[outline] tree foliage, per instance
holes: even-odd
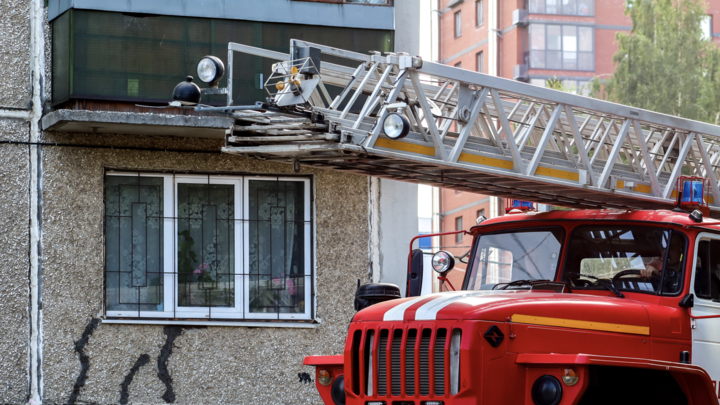
[[[720,120],[720,51],[711,39],[703,39],[702,22],[707,15],[704,0],[628,0],[627,14],[631,15],[633,26],[631,33],[619,32],[615,35],[619,48],[613,59],[616,69],[608,80],[594,80],[592,95],[620,103],[681,117],[718,124]]]

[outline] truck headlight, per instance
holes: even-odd
[[[455,264],[455,260],[454,256],[450,253],[446,251],[439,251],[433,255],[431,262],[433,270],[441,274],[445,273],[449,271],[453,268]]]
[[[410,129],[410,125],[408,120],[403,116],[397,113],[392,113],[387,115],[382,124],[384,133],[391,139],[399,139],[403,138],[408,135]]]
[[[220,59],[214,56],[204,56],[197,65],[198,78],[203,82],[208,83],[212,86],[217,84],[223,76],[225,69],[224,65]]]
[[[545,375],[538,378],[534,383],[531,390],[532,401],[537,405],[558,405],[562,398],[562,387],[558,379],[550,375]]]

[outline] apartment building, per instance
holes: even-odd
[[[321,402],[315,388],[313,368],[301,365],[305,355],[341,354],[348,322],[354,314],[353,299],[357,281],[404,279],[406,256],[396,254],[418,230],[414,185],[304,167],[297,174],[290,163],[261,161],[222,153],[226,129],[233,124],[230,118],[197,113],[191,109],[167,108],[176,84],[195,74],[199,59],[212,54],[227,62],[229,41],[288,53],[291,37],[360,52],[406,50],[417,54],[417,6],[414,0],[222,0],[204,1],[8,0],[0,3],[0,33],[4,39],[0,64],[0,255],[5,260],[0,275],[0,359],[0,403],[16,404],[135,403],[172,403],[313,404]],[[236,54],[233,87],[235,105],[266,100],[262,85],[273,61]],[[219,96],[206,96],[201,103],[223,105]],[[219,87],[227,87],[227,74]]]
[[[617,31],[631,31],[632,23],[630,16],[625,14],[626,0],[438,0],[438,45],[440,62],[462,68],[525,82],[545,87],[549,79],[561,81],[566,90],[579,94],[587,94],[589,82],[597,77],[601,79],[614,71],[612,59],[617,50],[615,38]],[[486,196],[441,189],[440,194],[440,231],[466,229],[475,224],[478,213],[485,212],[487,218],[504,214],[505,202]],[[704,35],[720,45],[720,0],[707,0],[707,18],[703,24]],[[463,243],[444,236],[441,246]]]

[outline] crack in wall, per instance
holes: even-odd
[[[85,354],[84,349],[88,342],[90,337],[96,329],[100,321],[100,319],[93,317],[86,327],[82,335],[81,339],[75,342],[75,346],[74,350],[78,355],[81,366],[81,370],[74,385],[72,393],[66,404],[76,404],[78,398],[80,395],[80,390],[85,384],[90,366],[89,357]]]
[[[168,362],[172,352],[175,339],[182,334],[184,328],[176,326],[165,326],[162,331],[167,337],[158,357],[157,363],[158,367],[158,373],[157,375],[161,382],[165,385],[166,389],[165,393],[162,395],[162,399],[167,403],[173,403],[175,400],[175,396],[172,384],[172,378],[168,369]]]
[[[147,365],[150,360],[150,356],[147,354],[142,354],[137,360],[124,379],[123,383],[121,385],[121,393],[119,402],[121,405],[125,405],[128,403],[129,395],[129,387],[135,375],[139,370],[143,366]]]

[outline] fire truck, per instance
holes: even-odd
[[[218,57],[203,57],[198,66],[198,78],[210,86],[201,90],[190,78],[176,87],[173,103],[234,118],[223,152],[291,163],[296,170],[305,165],[476,192],[515,200],[504,217],[478,218],[477,225],[463,232],[472,236],[472,248],[461,258],[441,250],[432,256],[432,268],[451,291],[422,295],[423,252],[410,244],[405,298],[398,286],[380,283],[359,285],[354,300],[356,312],[349,325],[343,354],[306,357],[304,364],[315,367],[318,393],[327,405],[578,404],[718,404],[720,372],[720,179],[720,127],[450,67],[402,53],[358,53],[293,39],[288,54],[231,43],[228,48],[228,87],[217,87],[226,67]],[[265,85],[269,97],[251,106],[233,106],[232,90],[233,58],[239,54],[277,60]],[[199,104],[202,94],[227,95],[227,105],[218,107]],[[575,208],[571,211],[538,212],[526,201]],[[465,268],[463,277],[449,278],[459,261]]]

